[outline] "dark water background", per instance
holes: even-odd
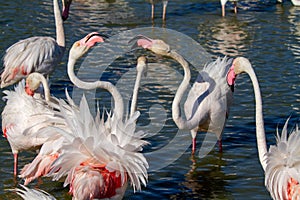
[[[157,5],[154,23],[150,19],[150,4],[142,0],[130,0],[102,1],[94,0],[84,1],[74,0],[71,8],[70,19],[64,24],[68,50],[73,42],[81,38],[89,32],[96,31],[106,35],[111,36],[130,29],[142,27],[165,27],[185,34],[198,42],[204,49],[215,57],[226,55],[231,57],[240,56],[245,56],[251,61],[259,79],[263,98],[266,130],[268,145],[275,143],[275,134],[277,126],[281,127],[288,116],[292,114],[292,121],[296,121],[299,114],[300,34],[300,7],[293,7],[290,1],[285,1],[283,5],[276,4],[275,0],[265,1],[239,1],[239,15],[232,14],[232,5],[228,4],[226,17],[222,19],[219,0],[193,0],[189,1],[171,0],[168,5],[167,18],[166,24],[161,22],[161,4]],[[234,96],[234,102],[223,135],[223,153],[219,153],[217,146],[207,157],[201,159],[191,157],[190,147],[176,161],[161,169],[149,172],[149,182],[142,192],[133,193],[132,189],[128,188],[125,199],[271,199],[264,185],[264,175],[258,159],[255,134],[254,103],[254,98],[252,86],[248,76],[242,75],[237,78]],[[0,28],[0,43],[1,57],[9,46],[21,39],[33,36],[46,35],[55,37],[52,1],[24,1],[20,0],[12,1],[1,1]],[[178,130],[171,118],[171,104],[174,94],[167,88],[158,84],[145,84],[141,87],[138,108],[142,114],[138,122],[140,126],[148,124],[149,116],[147,112],[151,104],[159,104],[166,109],[166,123],[162,130],[154,137],[150,138],[151,144],[150,150],[161,148],[171,140]],[[13,157],[8,143],[5,138],[0,138],[0,199],[19,199],[16,195],[6,190],[14,187],[22,180],[13,181]],[[55,97],[65,98],[64,91],[67,86],[70,92],[73,87],[66,73],[67,52],[62,62],[51,77],[51,92]],[[115,83],[125,73],[135,68],[135,56],[128,54],[126,58],[121,58],[105,71],[102,78]],[[62,182],[54,182],[44,178],[42,183],[32,183],[29,187],[38,187],[46,190],[59,199],[71,199],[67,189],[62,189]],[[96,96],[102,105],[109,108],[110,104],[110,96],[99,89]],[[34,158],[34,153],[26,152],[20,154],[20,167]],[[174,62],[159,57],[157,61],[171,66]],[[0,100],[0,111],[6,105]],[[203,138],[203,134],[198,135],[198,144]],[[193,71],[193,82],[197,72]],[[182,73],[179,66],[175,69]],[[151,61],[156,61],[153,55]]]

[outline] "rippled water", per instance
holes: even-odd
[[[300,61],[300,7],[294,7],[288,0],[282,5],[275,4],[275,0],[265,1],[241,1],[238,16],[232,13],[230,3],[227,7],[227,16],[222,18],[218,0],[193,0],[189,1],[169,0],[166,23],[161,23],[161,5],[157,5],[155,22],[150,21],[150,5],[143,0],[98,1],[94,0],[84,1],[74,0],[71,9],[70,17],[65,24],[65,29],[68,49],[74,41],[93,31],[97,31],[110,37],[130,29],[142,27],[164,27],[183,33],[198,42],[209,53],[215,57],[226,55],[233,57],[238,56],[244,56],[250,59],[259,79],[263,98],[266,130],[269,145],[275,142],[274,134],[277,126],[281,126],[290,113],[295,121],[299,114],[299,88],[298,83],[300,71],[299,65]],[[237,78],[234,96],[235,100],[223,134],[223,153],[219,153],[217,146],[207,157],[201,159],[191,157],[191,149],[178,153],[183,153],[179,158],[164,168],[149,171],[149,182],[142,192],[133,193],[131,187],[127,191],[125,199],[238,199],[245,198],[249,199],[271,199],[264,185],[264,174],[259,162],[256,146],[254,108],[254,98],[252,86],[248,76],[242,75]],[[1,58],[4,54],[5,49],[18,40],[32,36],[44,35],[55,36],[52,8],[52,1],[1,1],[0,28],[0,40]],[[149,108],[165,110],[161,116],[152,116],[153,120],[164,121],[164,127],[150,126],[149,132],[158,132],[154,136],[147,138],[152,144],[144,150],[148,152],[159,150],[168,145],[178,130],[172,120],[170,111],[175,89],[162,85],[159,79],[156,84],[145,80],[140,89],[138,108],[141,112],[141,116],[138,122],[141,128],[149,124]],[[7,142],[3,137],[0,141],[0,199],[19,199],[16,195],[6,190],[15,187],[21,180],[13,180],[13,158]],[[124,74],[128,74],[128,80],[133,80],[137,51],[116,59],[103,73],[102,79],[111,81],[116,85]],[[72,91],[73,85],[69,82],[66,72],[67,55],[65,55],[62,63],[56,70],[51,78],[51,93],[57,97],[64,98],[65,87]],[[46,190],[59,199],[71,199],[67,193],[68,189],[62,189],[62,183],[55,183],[47,179],[43,179],[42,183],[33,183],[30,187],[38,187]],[[181,68],[169,59],[157,57],[147,53],[151,63],[158,62],[162,66],[173,67],[178,73],[182,73]],[[103,107],[110,108],[110,97],[106,92],[99,90],[96,96]],[[163,157],[151,157],[150,166],[159,166],[160,162],[168,159],[175,152],[166,152]],[[150,73],[172,79],[172,75],[160,69],[153,63]],[[20,154],[20,167],[31,160],[35,153],[25,152]],[[173,144],[180,149],[180,142],[184,143],[190,140],[190,135],[183,136],[181,141]],[[198,134],[198,144],[203,140],[204,134]],[[5,106],[4,102],[0,100],[0,111]],[[198,71],[193,69],[193,82]],[[180,82],[176,81],[169,84],[175,86]]]

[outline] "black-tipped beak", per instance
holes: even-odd
[[[86,40],[85,43],[87,43],[91,38],[95,36],[99,36],[100,37],[104,40],[108,38],[107,36],[99,33],[94,33],[90,35],[89,35]]]

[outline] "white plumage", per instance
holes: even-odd
[[[25,39],[21,40],[10,47],[6,50],[6,54],[4,56],[4,69],[1,75],[1,88],[11,85],[19,81],[23,78],[27,77],[30,73],[34,72],[38,72],[44,75],[49,75],[55,68],[57,64],[61,61],[63,54],[65,50],[65,38],[62,17],[60,13],[58,2],[57,0],[53,0],[53,6],[55,19],[56,31],[56,39],[49,37],[32,37]],[[72,1],[63,0],[63,11],[65,19],[68,15],[69,7]]]
[[[15,192],[25,200],[55,200],[57,199],[48,193],[42,190],[38,189],[31,189],[23,185],[21,185],[22,189],[18,188],[10,190]]]
[[[288,136],[288,120],[287,120],[280,135],[277,129],[277,145],[271,145],[268,152],[266,156],[266,160],[267,164],[265,172],[265,184],[271,195],[273,199],[300,199],[300,189],[299,185],[300,179],[300,150],[299,146],[300,142],[300,131],[297,125]],[[294,191],[294,194],[290,194]]]
[[[104,122],[103,116],[97,115],[95,119],[91,116],[85,97],[83,97],[80,104],[79,109],[75,109],[64,101],[60,100],[60,115],[62,119],[66,121],[71,131],[71,133],[61,129],[60,133],[65,137],[65,142],[59,151],[63,152],[53,164],[49,176],[53,176],[53,180],[57,180],[66,175],[65,186],[70,184],[70,190],[73,194],[75,199],[86,199],[86,195],[93,194],[92,196],[95,198],[111,197],[115,189],[124,186],[129,178],[134,190],[141,190],[141,184],[146,185],[148,164],[141,151],[143,145],[148,143],[141,139],[145,136],[143,132],[135,132],[135,122],[139,114],[138,112],[124,122],[118,118],[107,113],[107,120]],[[106,179],[110,179],[110,185],[107,184]],[[86,187],[82,188],[85,185],[91,185],[91,188]],[[45,131],[52,131],[50,127]],[[71,112],[72,116],[66,114]],[[81,190],[90,190],[85,192]]]

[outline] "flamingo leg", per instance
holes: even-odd
[[[237,14],[237,1],[234,1],[234,13]]]
[[[151,15],[152,21],[154,18],[154,2],[152,5],[152,10]]]
[[[18,153],[14,153],[13,156],[14,154],[14,176],[17,176],[18,172]]]
[[[165,20],[166,20],[166,12],[168,1],[163,1],[163,12],[162,19]]]
[[[222,153],[223,152],[222,147],[222,140],[220,138],[218,141],[219,148],[219,152]]]
[[[193,156],[196,150],[196,138],[192,138],[192,154]]]
[[[225,5],[222,5],[222,17],[225,17]]]

